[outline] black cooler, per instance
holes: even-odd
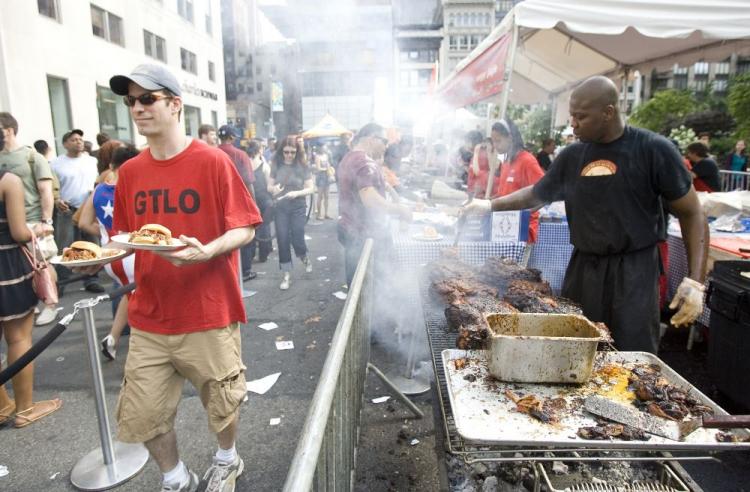
[[[709,340],[708,365],[714,383],[721,392],[736,402],[746,407],[750,407],[750,261],[719,261],[714,264],[707,296],[707,303],[711,310]],[[741,274],[747,272],[748,277]]]

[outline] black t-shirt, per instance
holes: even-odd
[[[666,139],[652,132],[627,126],[620,138],[607,144],[579,142],[565,147],[544,176],[534,187],[535,196],[546,202],[564,200],[571,234],[571,243],[582,252],[603,255],[632,252],[654,245],[659,238],[661,217],[661,197],[668,202],[683,197],[690,189],[692,180],[676,148]]]
[[[718,166],[714,160],[710,158],[705,158],[692,165],[692,172],[708,186],[713,191],[720,191],[721,187]]]
[[[284,164],[272,166],[271,175],[277,185],[278,183],[284,190],[276,197],[278,198],[291,191],[298,191],[303,190],[305,181],[312,178],[312,174],[309,166],[304,166],[298,163],[295,163],[290,165]],[[300,204],[305,204],[305,197],[303,196],[288,200],[284,200],[278,203],[289,202]]]
[[[549,168],[551,164],[551,162],[550,155],[543,151],[539,151],[541,152],[537,153],[536,158],[541,168],[546,172]]]

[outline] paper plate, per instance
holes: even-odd
[[[62,255],[58,255],[50,259],[49,263],[56,265],[59,265],[70,268],[77,267],[81,267],[107,264],[115,261],[127,256],[127,250],[118,249],[102,248],[103,255],[108,255],[98,259],[65,261],[62,260]]]
[[[180,249],[185,247],[188,245],[175,238],[171,238],[171,244],[167,245],[143,244],[136,244],[128,242],[129,234],[120,234],[112,237],[111,240],[116,243],[126,246],[131,249],[153,251],[170,251]]]
[[[443,235],[439,234],[435,236],[431,236],[429,237],[425,236],[422,234],[413,234],[412,239],[419,241],[435,242],[440,241],[443,239]]]

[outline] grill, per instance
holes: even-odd
[[[443,350],[455,348],[456,333],[447,333],[447,324],[443,314],[443,306],[436,304],[429,296],[429,281],[426,275],[419,275],[419,294],[436,382],[437,395],[442,413],[448,453],[459,457],[467,464],[482,462],[533,462],[536,481],[541,484],[543,480],[551,492],[586,491],[626,492],[635,491],[676,492],[691,492],[671,467],[665,464],[659,464],[663,469],[660,482],[650,483],[633,483],[623,488],[603,482],[579,482],[560,489],[554,488],[553,481],[544,469],[543,462],[562,461],[584,462],[601,461],[660,462],[665,460],[665,454],[657,452],[635,452],[631,450],[609,449],[607,454],[598,449],[576,448],[565,449],[555,448],[553,454],[548,447],[540,448],[481,445],[465,441],[458,433],[448,395],[448,389],[441,354]],[[483,243],[462,243],[460,247],[460,257],[469,264],[481,264],[487,256],[499,255],[513,258],[523,265],[529,258],[529,250],[524,244],[508,245],[491,244],[489,248]],[[421,267],[438,257],[440,250],[449,245],[410,242],[397,243],[396,253],[400,264],[407,268]],[[678,458],[682,460],[700,460],[713,459],[705,456],[686,456]],[[626,457],[610,455],[611,451],[628,453]],[[412,247],[416,247],[416,251],[408,251]]]

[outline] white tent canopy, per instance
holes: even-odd
[[[592,75],[618,76],[626,70],[637,70],[647,73],[654,69],[668,69],[677,64],[724,60],[734,53],[750,55],[750,0],[610,0],[525,0],[517,5],[492,32],[455,70],[441,85],[445,86],[486,50],[504,36],[514,36],[517,48],[506,60],[497,60],[498,65],[513,68],[511,86],[524,103],[535,92],[543,91],[548,97],[566,92],[578,82]],[[532,83],[536,88],[521,87]],[[512,101],[518,99],[511,94]]]

